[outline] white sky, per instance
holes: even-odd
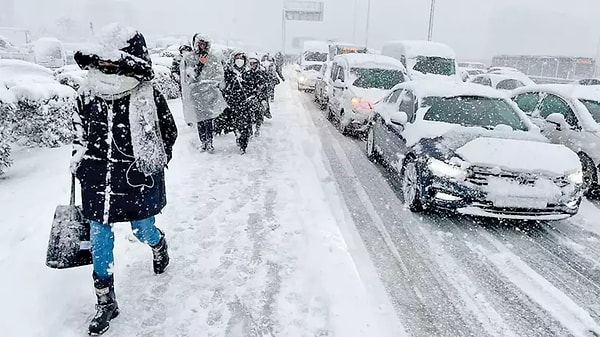
[[[437,0],[434,40],[450,44],[461,58],[487,58],[499,53],[509,53],[596,56],[600,33],[600,0]],[[58,18],[66,16],[87,23],[91,18],[99,24],[103,21],[123,20],[140,29],[148,35],[159,34],[205,32],[217,37],[240,39],[267,49],[278,49],[281,45],[281,12],[284,0],[121,0],[117,1],[101,0],[14,0],[16,9],[15,24],[36,30],[43,26],[51,30]],[[369,46],[378,49],[385,40],[396,39],[424,39],[427,35],[429,12],[429,0],[371,0],[372,7]],[[325,0],[325,22],[318,24],[292,22],[288,24],[289,37],[298,36],[309,36],[317,38],[336,38],[352,42],[356,25],[356,42],[365,42],[366,10],[368,0],[358,0],[357,15],[354,19],[354,0]],[[111,11],[110,2],[119,4]],[[93,7],[86,5],[93,2],[101,4]]]

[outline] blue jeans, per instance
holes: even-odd
[[[109,224],[102,224],[93,220],[91,223],[91,243],[93,259],[93,269],[95,274],[100,278],[108,278],[112,273],[111,268],[114,263],[113,249],[114,247],[114,235],[112,226]],[[154,247],[160,242],[161,234],[155,225],[155,218],[151,217],[143,220],[132,221],[131,225],[134,235],[142,242]]]

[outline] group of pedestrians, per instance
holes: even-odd
[[[91,320],[88,330],[89,335],[101,335],[107,331],[111,320],[119,315],[113,272],[114,223],[130,222],[134,235],[152,249],[154,274],[163,274],[170,262],[165,232],[155,226],[155,217],[166,206],[165,169],[171,160],[178,131],[166,100],[163,95],[152,82],[155,75],[144,37],[140,32],[116,23],[105,28],[99,33],[99,48],[76,52],[74,58],[81,69],[88,70],[87,80],[81,88],[73,118],[75,137],[70,168],[72,173],[81,182],[82,216],[90,225],[90,238],[93,266],[92,277],[97,300],[96,313]],[[228,61],[223,61],[221,55],[212,50],[210,38],[196,33],[190,47],[182,47],[180,56],[174,60],[173,71],[180,78],[185,120],[197,126],[203,150],[213,151],[214,123],[225,115],[231,121],[241,153],[245,153],[251,134],[258,135],[264,117],[271,118],[269,103],[273,97],[276,76],[283,80],[280,67],[275,59],[234,51]]]
[[[234,132],[240,153],[245,154],[251,136],[260,136],[260,130],[265,118],[271,118],[270,103],[274,101],[275,86],[285,80],[281,70],[282,62],[278,63],[275,58],[265,55],[261,58],[256,54],[247,54],[241,50],[232,50],[227,60],[221,52],[213,50],[210,39],[200,34],[195,34],[192,40],[192,46],[180,46],[180,56],[173,60],[172,73],[181,83],[183,110],[186,123],[197,126],[202,151],[214,152],[213,138],[215,134]]]

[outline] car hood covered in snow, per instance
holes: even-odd
[[[469,142],[455,151],[455,153],[468,163],[474,165],[511,171],[526,172],[540,172],[552,176],[562,176],[576,172],[581,169],[579,158],[574,152],[562,145],[520,140],[480,137]]]
[[[377,103],[380,100],[389,92],[388,90],[373,88],[368,89],[355,87],[352,87],[351,91],[355,96],[366,100],[373,104]]]

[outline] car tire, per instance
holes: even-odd
[[[586,154],[580,153],[579,155],[582,167],[584,184],[583,185],[584,195],[589,198],[597,196],[597,184],[598,178],[597,174],[598,174],[594,164],[593,160],[589,158]]]
[[[404,204],[409,208],[409,210],[416,213],[425,211],[421,199],[421,192],[422,188],[421,183],[421,179],[416,160],[409,158],[405,161],[401,173],[402,196]]]
[[[377,151],[375,142],[374,127],[376,126],[372,126],[368,129],[367,133],[366,148],[366,153],[369,160],[373,162],[378,162],[380,159],[380,155]]]
[[[328,121],[333,122],[334,116],[334,114],[330,106],[328,106],[327,109],[327,120],[330,120]]]
[[[337,124],[339,132],[343,135],[346,136],[348,135],[347,126],[344,126],[343,121],[344,112],[343,109],[340,113],[339,117],[337,119],[338,124]]]

